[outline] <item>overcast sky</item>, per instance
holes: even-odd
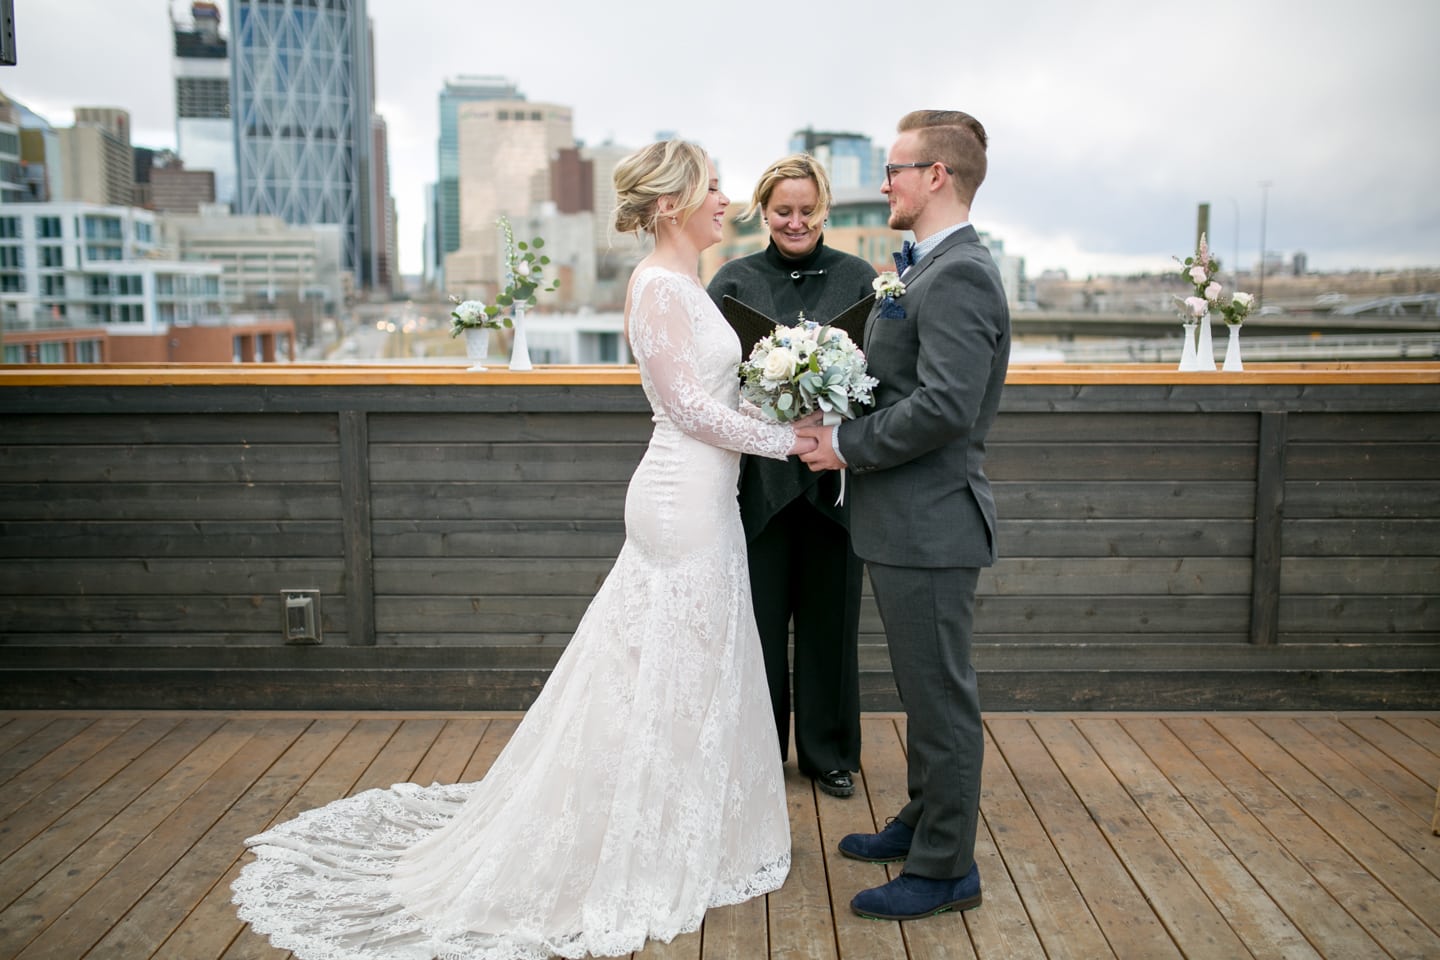
[[[1266,247],[1287,256],[1304,250],[1312,270],[1440,266],[1440,0],[1210,0],[1199,4],[1156,0],[1004,0],[988,3],[831,0],[813,3],[559,0],[506,3],[475,0],[368,0],[377,51],[378,108],[389,124],[392,189],[398,208],[402,270],[420,270],[424,185],[435,179],[438,93],[446,76],[500,75],[514,80],[529,99],[573,106],[576,137],[639,147],[664,130],[701,142],[718,161],[724,189],[738,202],[748,196],[763,165],[785,152],[791,132],[806,127],[863,133],[888,148],[898,116],[917,107],[964,109],[981,119],[991,135],[989,179],[978,196],[972,219],[1026,259],[1028,273],[1063,267],[1074,275],[1165,270],[1192,245],[1197,204],[1210,202],[1212,244],[1223,260],[1256,261],[1266,195]],[[15,0],[19,66],[0,68],[0,89],[56,124],[67,125],[77,104],[128,108],[137,145],[174,146],[169,0]]]

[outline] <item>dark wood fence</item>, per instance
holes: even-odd
[[[19,367],[0,374],[0,707],[182,707],[320,709],[516,709],[531,702],[621,546],[624,488],[650,433],[649,413],[632,371],[542,371],[528,376],[425,370],[295,368],[256,374],[111,370],[109,375]],[[976,659],[989,709],[1435,708],[1440,687],[1440,366],[1411,364],[1392,368],[1267,366],[1241,375],[1179,374],[1151,367],[1014,369],[986,461],[1001,515],[1001,562],[981,576]],[[897,709],[879,616],[867,598],[860,637],[865,708]],[[321,644],[285,642],[283,590],[319,590]]]

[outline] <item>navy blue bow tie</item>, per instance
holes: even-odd
[[[908,267],[913,266],[916,260],[915,253],[916,245],[911,241],[903,241],[901,251],[894,253],[893,255],[896,265],[897,271],[903,273]]]

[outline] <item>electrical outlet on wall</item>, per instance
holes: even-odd
[[[322,643],[320,603],[321,597],[319,589],[282,589],[282,633],[286,644],[317,644]]]

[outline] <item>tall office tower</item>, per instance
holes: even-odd
[[[807,152],[819,160],[829,173],[833,188],[836,192],[878,188],[883,171],[885,153],[883,149],[875,147],[869,137],[854,133],[820,132],[809,128],[793,133],[789,146],[790,152]]]
[[[458,115],[461,104],[493,100],[524,100],[523,96],[512,82],[500,77],[462,76],[447,80],[439,96],[439,136],[437,154],[437,180],[434,199],[429,209],[433,219],[427,231],[430,240],[424,270],[426,280],[438,289],[443,289],[445,284],[444,268],[446,256],[459,250],[461,242],[460,215],[460,159]]]
[[[246,214],[270,214],[296,225],[339,224],[343,234],[342,262],[358,289],[375,284],[374,239],[372,223],[372,109],[369,24],[363,0],[231,0],[231,99],[237,158],[237,211]]]
[[[373,163],[372,190],[369,202],[373,249],[374,277],[373,286],[386,291],[398,286],[399,278],[396,258],[388,160],[388,128],[383,117],[372,113],[372,151]]]
[[[78,107],[75,111],[75,126],[57,131],[63,176],[58,193],[62,199],[128,207],[132,203],[134,188],[134,159],[129,137],[130,126],[128,112],[117,108]]]
[[[4,95],[0,93],[0,204],[20,202],[27,198],[22,176],[20,122],[19,112]]]
[[[516,217],[530,214],[532,204],[550,202],[550,160],[562,149],[574,146],[572,115],[570,107],[519,100],[495,100],[460,104],[458,111],[460,178],[460,249],[446,257],[445,271],[448,288],[469,288],[495,285],[499,280],[500,242],[495,220],[502,215]]]
[[[198,0],[190,5],[192,25],[188,27],[172,19],[174,46],[172,69],[175,81],[176,131],[177,152],[191,171],[210,170],[214,173],[217,202],[234,203],[236,189],[235,148],[231,118],[229,43],[220,33],[221,15],[216,3]]]

